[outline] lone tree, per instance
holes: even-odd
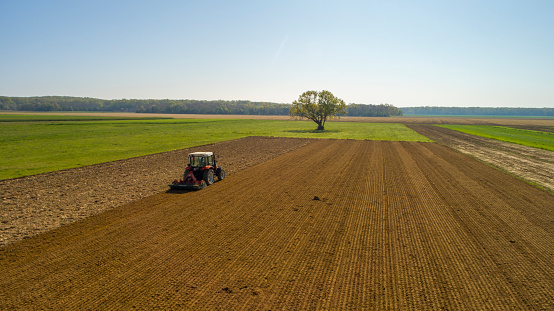
[[[335,118],[337,114],[346,114],[347,107],[343,100],[336,97],[329,91],[324,90],[320,92],[312,91],[304,92],[297,100],[293,102],[289,112],[289,117],[302,118],[306,118],[315,122],[318,126],[317,130],[323,131],[326,120]]]

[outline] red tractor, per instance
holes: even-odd
[[[214,183],[214,176],[217,176],[219,181],[225,179],[225,172],[223,168],[217,164],[216,158],[213,152],[196,152],[188,154],[189,161],[185,169],[184,176],[182,180],[176,180],[171,184],[169,185],[172,190],[185,190],[190,189],[197,190],[205,188],[205,187]]]

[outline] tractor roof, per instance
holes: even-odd
[[[213,152],[193,152],[195,153],[190,153],[189,156],[203,156],[207,157],[208,156],[212,156],[213,154]]]

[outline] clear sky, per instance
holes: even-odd
[[[425,106],[554,107],[554,0],[515,0],[319,1],[285,0],[271,1],[101,0],[82,1],[70,0],[0,0],[0,96],[42,96],[57,95],[101,98],[243,100],[290,103],[306,90],[328,90],[347,103],[379,104],[387,103],[400,107]]]

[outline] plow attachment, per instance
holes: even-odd
[[[197,179],[193,173],[192,171],[187,170],[184,175],[184,179],[178,180],[174,180],[172,184],[168,186],[173,190],[199,190],[204,188],[207,186],[206,182],[202,179]]]
[[[198,190],[202,189],[206,187],[206,183],[203,180],[194,182],[195,181],[180,181],[176,180],[171,184],[168,186],[173,190]]]

